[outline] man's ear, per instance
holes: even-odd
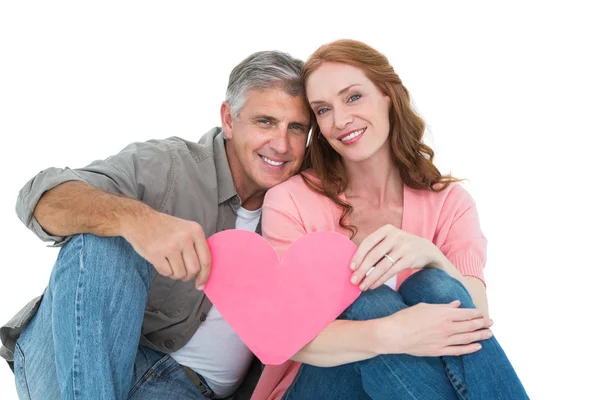
[[[231,112],[231,108],[228,102],[224,101],[221,106],[220,112],[221,118],[221,123],[224,133],[226,139],[231,140],[232,138],[232,127],[233,117]]]

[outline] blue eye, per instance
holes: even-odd
[[[361,96],[359,94],[355,94],[351,96],[350,95],[349,101],[352,102],[358,100]]]
[[[318,115],[322,115],[325,112],[329,110],[326,108],[321,108],[319,109],[318,109],[316,114]]]

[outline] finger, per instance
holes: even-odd
[[[187,282],[195,279],[201,268],[199,260],[193,243],[189,243],[191,244],[185,246],[182,253],[183,261],[185,265],[186,275],[183,280]]]
[[[464,345],[474,343],[480,341],[486,340],[492,337],[492,331],[488,329],[483,329],[473,332],[457,334],[449,337],[449,345]]]
[[[186,276],[186,272],[181,251],[175,253],[171,253],[168,257],[168,261],[173,271],[171,278],[175,280],[181,280]]]
[[[483,318],[478,318],[466,321],[454,322],[452,326],[452,334],[456,334],[472,332],[491,327],[491,321],[487,318],[481,317]]]
[[[172,269],[167,259],[166,258],[162,258],[159,262],[153,263],[153,265],[157,272],[161,275],[166,277],[170,277],[174,274],[173,273]]]
[[[212,259],[210,251],[207,243],[205,239],[201,238],[196,240],[194,244],[195,249],[199,260],[200,266],[200,270],[196,278],[196,282],[195,283],[197,289],[202,285],[206,284],[210,274],[211,264]]]
[[[370,270],[370,275],[375,271],[370,269],[374,267],[381,261],[384,255],[390,252],[394,246],[393,241],[385,239],[372,248],[352,275],[351,282],[355,284],[362,282],[362,281]],[[387,264],[382,263],[380,267],[384,268],[379,273],[378,277],[390,268],[390,263],[388,260]]]
[[[364,290],[371,289],[375,281],[379,281],[382,275],[389,273],[389,264],[387,267],[379,263],[373,267],[365,274],[365,278],[363,280],[360,284],[359,288],[364,291]]]
[[[363,263],[364,259],[373,247],[374,247],[384,240],[386,236],[386,231],[385,227],[383,227],[378,229],[374,232],[369,235],[361,242],[356,251],[351,261],[350,268],[353,270],[355,270]]]
[[[452,321],[458,322],[461,321],[468,321],[484,317],[483,311],[477,309],[471,308],[461,308],[452,312],[450,316]]]
[[[403,269],[405,264],[402,263],[403,253],[401,249],[394,248],[388,255],[391,258],[396,261],[376,282],[371,285],[368,289],[374,289],[386,283],[390,279],[399,273]],[[379,263],[386,263],[391,264],[391,261],[385,257]]]
[[[208,275],[203,275],[202,272],[204,269],[203,267],[200,272],[197,276],[195,282],[195,287],[199,290],[203,290],[205,285],[206,285],[208,279]]]
[[[388,259],[384,257],[381,261],[378,262],[374,268],[374,272],[366,275],[364,279],[360,284],[360,289],[363,290],[374,289],[375,282],[380,282],[385,283],[388,279],[397,274],[395,266],[397,264],[392,264]]]
[[[371,277],[366,277],[361,286],[361,290],[364,283],[367,287],[363,290],[374,289],[384,284],[389,280],[395,276],[404,269],[409,268],[411,263],[408,258],[400,258],[395,264],[391,265],[389,269],[387,269],[385,273],[381,275],[377,281],[371,283],[367,280]],[[379,264],[385,263],[392,264],[388,259],[384,257]]]
[[[473,353],[478,351],[482,348],[481,344],[477,343],[473,343],[468,345],[450,346],[443,348],[438,356],[459,356]]]
[[[391,253],[397,245],[393,239],[389,237],[386,237],[374,247],[370,250],[368,254],[364,257],[362,264],[358,265],[357,271],[365,270],[365,276],[367,271],[372,267],[376,265],[381,261],[387,261],[387,264],[385,264],[386,270],[391,266],[391,262],[384,257],[384,255]]]
[[[368,287],[367,290],[372,290],[377,288],[383,285],[395,276],[398,274],[396,272],[392,270],[388,270],[385,274],[380,277],[376,282]]]
[[[460,304],[460,300],[455,300],[451,302],[446,304],[439,304],[440,306],[454,308],[459,308],[461,303]]]

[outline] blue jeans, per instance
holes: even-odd
[[[284,400],[308,399],[347,400],[379,399],[384,400],[398,399],[427,400],[442,399],[479,400],[528,399],[526,392],[504,352],[493,335],[489,340],[481,341],[482,349],[470,355],[437,357],[417,357],[403,354],[383,355],[366,360],[334,367],[325,368],[302,364],[295,380],[284,396]],[[475,308],[470,295],[462,284],[444,272],[434,269],[425,269],[413,275],[402,284],[398,293],[385,285],[375,290],[364,292],[339,318],[347,320],[366,320],[384,317],[421,302],[438,304],[449,303],[457,299],[461,301],[461,307]]]
[[[61,249],[38,311],[17,341],[14,369],[17,392],[20,399],[163,399],[167,398],[190,399],[203,399],[212,397],[212,392],[206,387],[204,392],[192,383],[181,366],[168,355],[140,346],[139,341],[145,307],[152,274],[152,266],[135,252],[129,243],[121,238],[102,238],[91,235],[76,235]]]

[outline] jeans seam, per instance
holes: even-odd
[[[445,361],[444,362],[442,358],[442,361],[446,375],[457,393],[458,397],[459,395],[462,400],[468,400],[468,396],[465,394],[467,390],[466,386],[447,365]]]
[[[26,392],[27,398],[27,399],[31,399],[31,396],[27,381],[25,369],[25,359],[24,354],[21,349],[18,343],[16,343],[15,346],[15,351],[18,352],[21,359],[20,367],[19,367],[21,374],[24,388]]]
[[[166,354],[161,358],[148,369],[141,378],[139,378],[137,382],[132,386],[128,394],[128,398],[130,398],[140,386],[150,378],[156,371],[159,367],[170,359],[169,355]]]
[[[79,375],[79,366],[81,334],[81,304],[83,287],[82,282],[82,276],[85,269],[84,264],[84,234],[78,237],[81,242],[79,258],[79,272],[75,300],[75,325],[76,329],[74,353],[73,358],[73,393],[74,399],[79,398],[81,391],[77,384],[77,379]]]
[[[395,377],[398,382],[407,392],[411,397],[414,400],[419,400],[409,389],[409,388],[405,386],[401,380],[399,379],[395,373],[391,374]],[[389,371],[393,371],[393,370],[390,365],[387,361],[386,357],[381,357],[381,362],[387,367]]]

